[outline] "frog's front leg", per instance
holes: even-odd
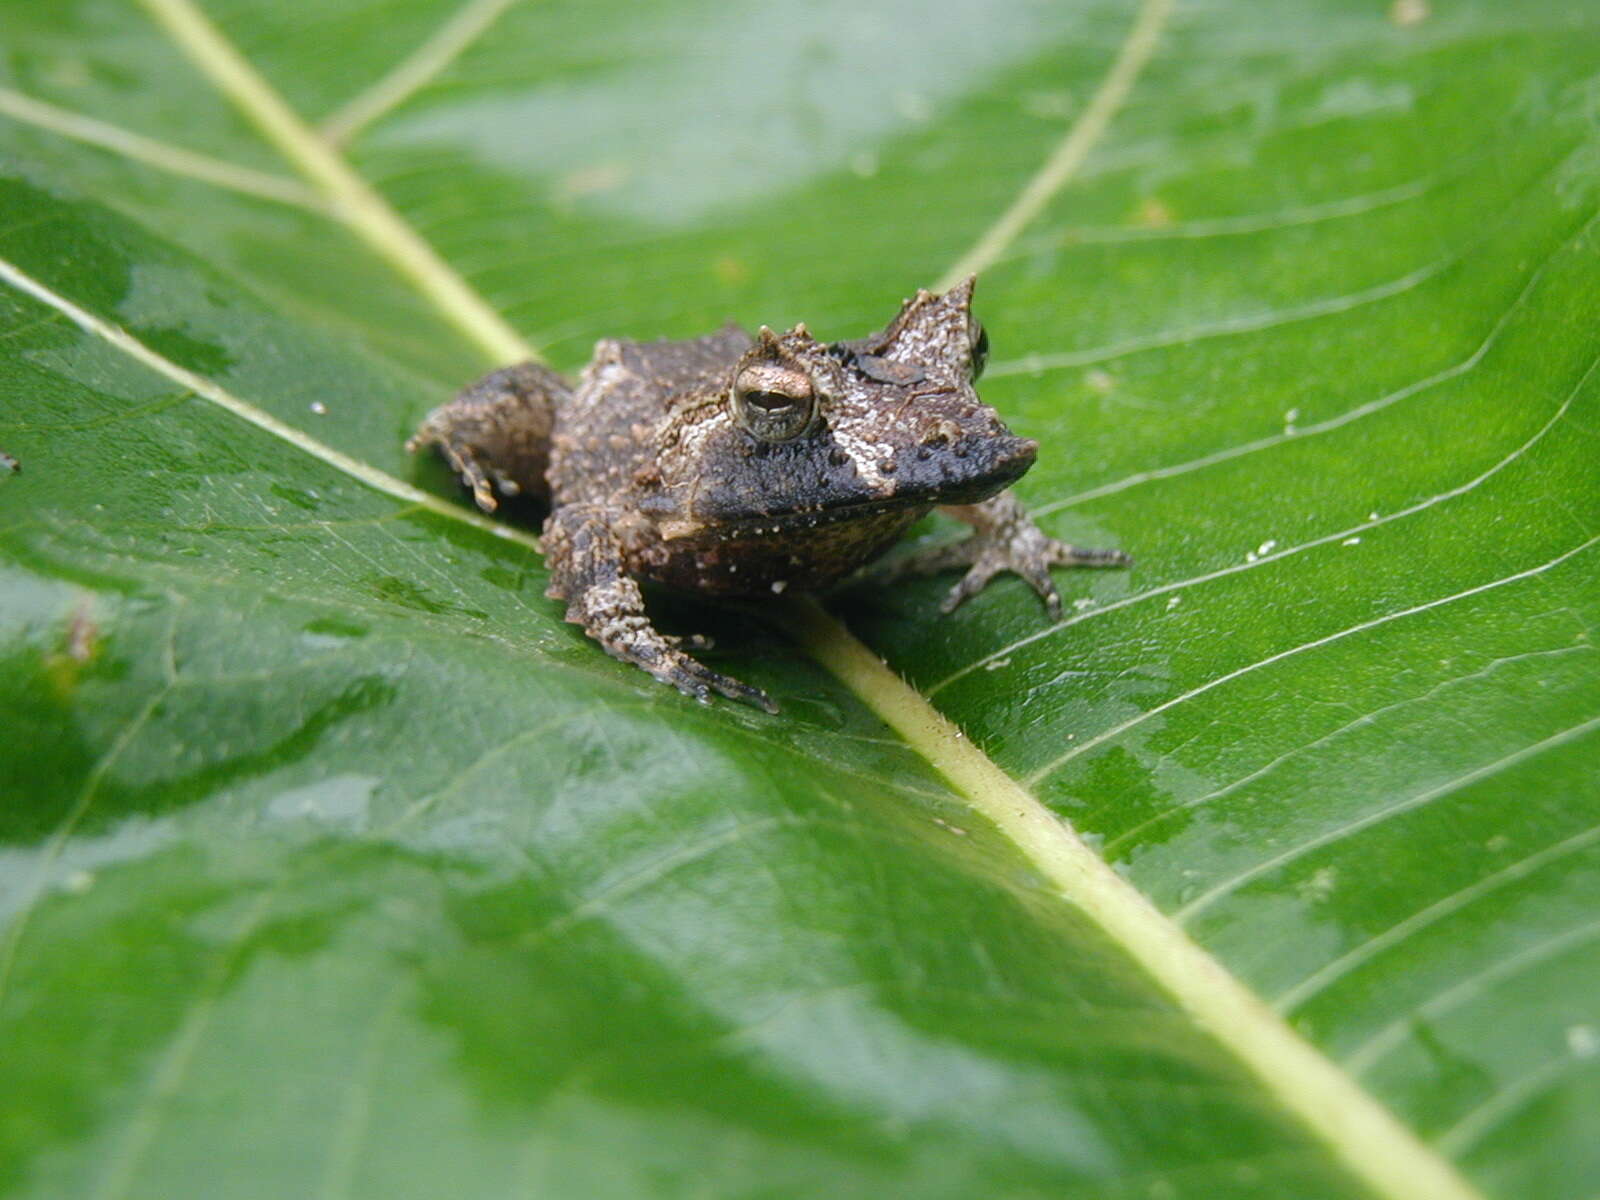
[[[684,640],[665,636],[655,629],[645,612],[642,593],[638,583],[624,572],[621,548],[602,510],[584,504],[560,507],[545,524],[540,538],[552,577],[546,595],[567,602],[565,620],[578,625],[614,657],[637,666],[702,702],[708,702],[713,692],[776,713],[777,707],[763,691],[708,669],[679,648]]]
[[[897,574],[933,572],[963,566],[970,568],[942,602],[941,610],[947,614],[981,590],[999,572],[1009,570],[1023,577],[1044,600],[1051,619],[1060,620],[1063,602],[1048,570],[1053,566],[1129,566],[1133,560],[1121,550],[1082,548],[1057,541],[1040,530],[1009,490],[977,505],[945,506],[940,510],[974,527],[974,532],[962,541],[908,556],[892,565]]]
[[[546,477],[555,409],[572,395],[564,377],[538,363],[524,363],[492,372],[431,412],[405,447],[412,453],[427,445],[437,445],[450,465],[472,491],[477,505],[486,512],[497,509],[496,491],[505,496],[528,495],[544,501],[550,496]]]

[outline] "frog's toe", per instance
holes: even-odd
[[[725,697],[760,709],[770,714],[776,714],[780,711],[778,705],[762,690],[726,676],[714,675],[717,682],[713,685]]]
[[[1126,567],[1133,565],[1133,558],[1122,550],[1114,549],[1081,547],[1049,539],[1050,564],[1059,566]]]
[[[983,589],[1005,565],[990,556],[981,556],[947,594],[941,605],[941,612],[947,616]]]
[[[478,460],[471,447],[452,437],[449,431],[430,420],[406,443],[407,452],[414,453],[428,445],[436,445],[450,467],[472,492],[476,505],[485,512],[494,512],[498,506],[489,472]],[[502,479],[502,490],[507,490]],[[516,494],[513,489],[507,494]]]
[[[1120,567],[1132,564],[1131,557],[1118,550],[1087,549],[1062,543],[1047,537],[1031,525],[1014,531],[1004,538],[978,533],[962,544],[969,556],[970,568],[944,600],[941,609],[947,615],[985,587],[997,574],[1008,572],[1018,575],[1042,598],[1051,621],[1059,621],[1063,614],[1063,601],[1049,570],[1056,566]]]
[[[778,707],[764,691],[711,670],[692,658],[679,652],[664,657],[660,669],[650,671],[659,678],[704,703],[710,703],[713,692],[727,698],[754,706],[772,714],[778,713]]]
[[[1063,602],[1049,572],[1052,566],[1118,567],[1131,565],[1132,559],[1120,550],[1083,548],[1055,540],[1041,530],[1008,491],[978,505],[949,507],[945,511],[973,526],[975,532],[967,540],[945,550],[946,558],[959,558],[973,565],[942,606],[948,613],[982,588],[995,574],[1006,570],[1021,576],[1043,600],[1052,620],[1060,620]]]
[[[1064,613],[1060,594],[1049,572],[1050,559],[1042,557],[1032,557],[1010,564],[1011,569],[1023,578],[1044,601],[1051,621],[1059,621]]]

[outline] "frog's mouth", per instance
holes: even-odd
[[[727,533],[736,536],[769,536],[792,532],[815,530],[838,524],[871,522],[874,518],[914,510],[923,511],[946,501],[897,496],[874,501],[845,502],[814,508],[804,508],[755,515],[736,521],[722,523]]]
[[[737,472],[701,480],[690,506],[692,518],[684,523],[669,520],[663,530],[666,537],[691,536],[715,527],[725,536],[771,536],[852,522],[870,522],[891,513],[924,512],[935,506],[978,504],[1018,480],[1034,463],[1038,443],[1007,434],[966,437],[951,445],[906,447],[865,467],[843,453],[809,458],[801,469],[766,460],[765,470],[755,465],[762,460],[739,460]]]
[[[842,489],[837,499],[822,503],[820,511],[832,520],[846,520],[892,510],[981,503],[1015,482],[1034,465],[1038,447],[1034,440],[1003,434],[964,437],[952,445],[909,447],[873,464],[869,476],[857,470],[858,485],[852,490]]]

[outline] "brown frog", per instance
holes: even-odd
[[[645,342],[602,340],[575,386],[545,366],[527,363],[495,371],[431,413],[407,445],[410,450],[436,444],[486,512],[503,496],[530,495],[551,506],[540,537],[551,574],[547,595],[566,602],[566,616],[613,655],[706,702],[713,692],[775,711],[766,693],[708,669],[685,652],[683,641],[658,633],[646,613],[640,580],[710,596],[757,596],[827,587],[885,551],[905,530],[935,506],[975,527],[968,539],[911,556],[895,566],[897,573],[969,568],[942,605],[949,612],[1003,570],[1019,573],[1043,597],[1052,619],[1062,611],[1050,566],[1125,566],[1130,560],[1121,551],[1082,549],[1045,536],[1006,489],[1034,463],[1037,444],[1013,435],[973,389],[988,354],[988,337],[970,310],[973,282],[970,278],[940,296],[920,290],[882,332],[854,341],[818,342],[802,324],[780,335],[764,327],[754,339],[735,326],[693,340]]]

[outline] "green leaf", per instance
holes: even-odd
[[[1600,370],[1600,22],[1587,2],[1192,4],[786,5],[212,0],[205,7],[238,63],[181,26],[188,0],[7,0],[0,102],[0,446],[21,468],[0,475],[0,1188],[10,1197],[839,1195],[1160,1197],[1591,1196],[1600,1188],[1600,670]],[[1055,628],[1016,579],[939,619],[943,580],[828,600],[891,672],[803,607],[780,618],[663,603],[668,628],[718,632],[714,665],[771,691],[784,713],[696,705],[606,657],[558,616],[532,539],[469,514],[440,466],[402,452],[416,419],[521,332],[562,369],[580,366],[596,336],[687,336],[730,317],[846,337],[882,323],[900,296],[945,276],[977,246],[994,359],[983,392],[1044,450],[1020,491],[1052,534],[1134,553],[1133,571],[1061,575],[1070,617]],[[291,114],[337,134],[332,155]],[[1033,796],[1100,849],[1108,871]]]

